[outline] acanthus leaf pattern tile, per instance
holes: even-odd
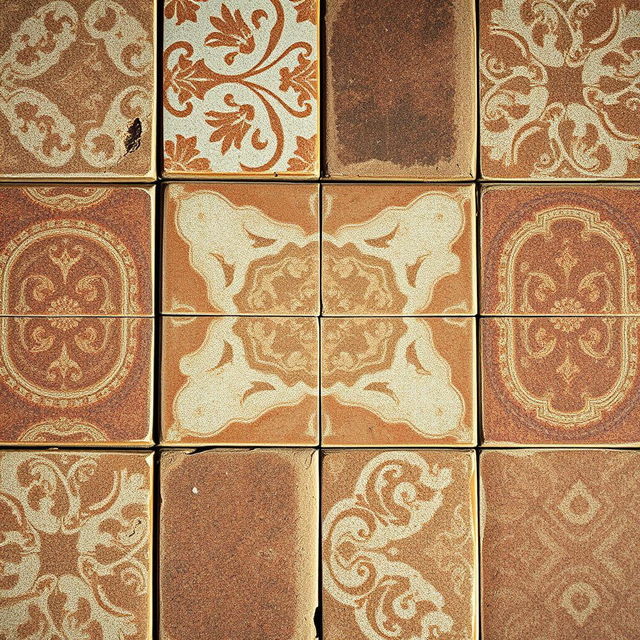
[[[164,174],[171,176],[189,175],[298,176],[315,177],[319,170],[318,99],[318,3],[314,0],[211,0],[204,2],[189,0],[165,0],[163,72],[164,76]]]

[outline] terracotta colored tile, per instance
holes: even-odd
[[[431,0],[428,4],[408,0],[378,0],[365,6],[356,0],[328,0],[326,4],[326,124],[326,142],[327,174],[335,178],[343,177],[452,180],[473,178],[475,169],[476,68],[474,3],[470,0]]]
[[[640,377],[638,365],[640,318],[569,317],[541,318],[497,318],[481,320],[483,399],[483,430],[485,443],[548,444],[640,444]]]
[[[475,323],[473,318],[448,319],[383,318],[322,318],[321,332],[322,358],[322,387],[323,445],[383,446],[420,445],[474,445],[476,438]]]
[[[637,179],[640,175],[640,111],[637,107],[638,92],[635,59],[640,21],[640,4],[635,0],[605,0],[580,4],[569,2],[536,5],[520,0],[480,0],[480,132],[482,173],[484,177],[499,179],[537,178],[542,179]]]
[[[640,578],[640,542],[637,534],[640,526],[640,500],[638,492],[640,453],[635,451],[575,450],[530,450],[514,452],[497,451],[483,452],[480,457],[482,550],[482,637],[486,640],[577,640],[640,637],[640,618],[638,614]]]
[[[96,445],[142,444],[151,442],[153,319],[149,318],[1,317],[0,322],[0,443],[18,443],[24,445],[43,445],[48,444],[85,445],[89,442]]]
[[[0,194],[0,313],[10,315],[84,316],[153,315],[153,188],[127,187],[53,186],[1,186]]]
[[[316,637],[313,620],[317,599],[318,527],[318,473],[317,454],[312,450],[218,450],[197,453],[182,451],[163,453],[161,459],[160,574],[160,639],[165,640],[191,640],[197,638],[241,638],[245,640],[309,640]]]
[[[190,176],[232,175],[250,177],[314,177],[319,173],[318,104],[318,0],[166,0],[164,12],[164,174],[171,176]]]
[[[185,184],[171,183],[165,191],[163,312],[175,314],[232,314],[319,315],[319,242],[318,185],[288,184]]]
[[[482,251],[481,312],[514,315],[608,315],[640,313],[637,288],[640,258],[640,189],[636,187],[556,186],[494,186],[483,189],[481,203]]]
[[[131,179],[150,180],[155,177],[155,1],[151,0],[75,0],[68,2],[45,0],[6,0],[3,4],[0,31],[2,37],[0,83],[2,123],[4,133],[0,145],[0,179]]]
[[[323,313],[330,315],[473,314],[475,310],[475,198],[473,186],[434,186],[367,184],[328,184],[323,186]]]
[[[164,444],[191,443],[200,445],[208,443],[251,444],[285,444],[314,445],[318,439],[318,326],[317,318],[296,318],[274,317],[246,318],[164,317],[163,322],[162,376],[162,439]]]
[[[0,456],[0,536],[3,560],[0,564],[0,635],[4,638],[127,638],[133,640],[146,640],[151,637],[151,493],[152,455],[144,453],[122,453],[19,451],[1,451]]]
[[[473,639],[477,637],[476,520],[476,464],[474,451],[355,451],[325,452],[322,461],[323,640],[377,640],[384,638],[411,640],[421,637]]]

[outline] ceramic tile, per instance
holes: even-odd
[[[640,111],[637,107],[638,95],[636,59],[638,33],[640,29],[640,6],[636,0],[607,0],[537,4],[522,0],[480,0],[480,132],[482,173],[484,177],[499,179],[637,179],[640,175]]]
[[[597,444],[624,445],[640,443],[640,379],[638,364],[640,318],[573,317],[495,318],[481,320],[483,399],[483,429],[485,442],[489,444]]]
[[[382,318],[321,318],[322,380],[322,441],[324,445],[379,446],[426,445],[474,445],[476,439],[475,320],[471,318],[450,319]]]
[[[317,453],[312,450],[231,450],[220,449],[196,453],[180,451],[162,453],[161,463],[160,566],[160,639],[165,640],[190,640],[194,638],[240,638],[247,640],[306,640],[316,637],[313,618],[317,604],[318,526],[318,474]]]
[[[83,316],[153,315],[153,188],[128,187],[52,186],[0,186],[0,314],[12,315]]]
[[[16,443],[25,445],[63,444],[94,445],[142,444],[151,442],[153,319],[149,318],[25,317],[1,317],[0,322],[0,444]]]
[[[155,177],[155,0],[75,0],[71,3],[45,0],[7,0],[3,3],[0,30],[2,38],[0,82],[1,106],[4,134],[0,143],[0,179],[126,179],[150,180]]]
[[[323,640],[376,640],[393,637],[399,640],[411,640],[419,637],[476,638],[476,482],[475,454],[471,451],[355,451],[325,452],[322,461]]]
[[[288,184],[185,184],[171,183],[165,191],[163,312],[173,314],[319,315],[319,242],[318,185]]]
[[[323,312],[328,315],[474,314],[475,308],[475,199],[473,186],[431,186],[375,184],[323,184]]]
[[[201,445],[208,443],[314,445],[318,439],[318,324],[316,318],[259,317],[255,318],[222,317],[213,319],[204,317],[164,317],[163,322],[162,375],[161,390],[162,414],[162,440],[164,444],[189,443]]]
[[[483,189],[481,201],[482,250],[481,309],[483,313],[518,315],[608,315],[640,313],[637,288],[640,257],[640,189],[622,186],[610,187],[584,186],[532,186],[494,186]]]
[[[634,451],[577,450],[531,450],[515,452],[484,451],[480,456],[482,542],[482,637],[486,640],[529,640],[536,637],[551,640],[580,640],[602,638],[640,638],[640,618],[638,614],[640,578],[640,543],[637,533],[640,526],[640,501],[638,492],[640,452]]]
[[[470,0],[431,0],[428,4],[408,0],[378,0],[365,6],[356,0],[327,0],[326,8],[326,172],[333,178],[413,179],[460,180],[473,178],[475,169],[476,59],[474,3]]]
[[[318,1],[313,0],[165,0],[164,21],[164,118],[164,174],[172,176],[190,176],[232,175],[250,177],[317,177],[319,169],[318,106]]]
[[[0,535],[2,554],[0,566],[0,636],[7,639],[56,638],[126,638],[144,640],[151,637],[151,482],[152,455],[140,453],[120,453],[20,451],[0,451]]]

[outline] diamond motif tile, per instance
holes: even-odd
[[[184,184],[172,183],[165,189],[163,312],[173,314],[314,315],[319,313],[319,252],[318,185],[290,184]]]
[[[7,0],[4,4],[0,32],[2,39],[0,82],[0,109],[5,133],[0,144],[0,179],[43,179],[152,180],[155,176],[155,2],[134,0],[76,0],[72,2],[53,0]]]
[[[473,186],[434,186],[371,184],[328,184],[322,186],[323,202],[323,312],[328,315],[474,314],[475,310],[475,202]]]
[[[432,319],[402,318],[321,318],[323,445],[394,446],[474,445],[476,440],[475,321],[471,318],[442,318]]]
[[[475,454],[471,451],[327,451],[322,458],[322,491],[323,639],[328,640],[376,640],[387,637],[411,640],[427,633],[434,637],[477,638],[476,587],[476,481]]]
[[[318,26],[319,6],[316,0],[166,0],[164,14],[163,94],[164,98],[164,175],[169,176],[198,176],[231,175],[249,177],[317,177],[319,172],[318,57]]]
[[[587,638],[634,638],[640,634],[640,619],[637,614],[638,592],[640,504],[637,489],[639,480],[639,451],[583,450],[533,450],[516,452],[485,451],[480,455],[482,541],[482,637],[488,640],[528,640],[535,637],[547,640],[581,640]]]
[[[160,639],[171,640],[214,637],[250,640],[305,640],[316,637],[313,618],[317,604],[318,526],[318,465],[316,452],[311,450],[238,450],[219,449],[196,453],[186,451],[164,452],[161,458],[160,570]]]
[[[118,453],[30,451],[0,451],[0,535],[3,561],[0,565],[0,636],[7,638],[47,638],[66,637],[147,639],[151,633],[151,518],[152,508],[151,481],[152,455],[140,453]]]

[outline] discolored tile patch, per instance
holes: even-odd
[[[0,317],[0,444],[43,445],[49,444],[88,445],[148,444],[152,442],[152,374],[153,318],[65,317]]]
[[[152,455],[145,453],[118,453],[30,451],[0,451],[0,534],[3,561],[0,565],[0,636],[14,639],[67,637],[106,638],[126,637],[135,640],[145,640],[151,636],[151,557],[152,502],[151,483]]]
[[[218,638],[242,638],[246,640],[308,640],[315,637],[313,618],[317,603],[318,525],[318,474],[317,453],[312,450],[217,450],[196,453],[187,451],[164,452],[161,458],[160,569],[160,639],[177,640],[211,637],[212,630]]]
[[[326,174],[333,178],[449,179],[473,179],[475,168],[475,33],[474,6],[471,1],[435,0],[427,4],[400,0],[382,0],[365,6],[354,0],[330,0],[326,7]]]
[[[172,183],[165,189],[163,312],[177,314],[319,315],[319,242],[318,185],[262,184],[184,184]]]
[[[189,443],[201,445],[206,443],[315,445],[318,440],[318,323],[316,318],[257,317],[183,318],[166,316],[163,320],[163,336],[161,398],[162,408],[161,430],[163,444]]]
[[[520,186],[491,186],[483,189],[481,200],[482,255],[481,292],[481,309],[483,313],[518,315],[619,315],[640,313],[637,287],[640,257],[640,191],[637,187],[615,186]]]
[[[474,446],[476,438],[475,319],[357,318],[321,318],[322,379],[322,441],[323,445],[380,446],[425,446],[443,445]]]
[[[410,640],[426,633],[434,637],[477,638],[476,529],[476,470],[475,453],[471,451],[352,451],[325,451],[322,460],[322,502],[323,638],[327,640],[375,640],[388,637]]]
[[[0,315],[83,316],[116,316],[153,315],[153,251],[154,189],[137,187],[53,186],[0,186]]]
[[[46,0],[7,0],[3,5],[0,57],[0,110],[4,133],[0,146],[0,179],[94,179],[153,180],[155,175],[155,2],[134,0],[76,0],[72,3]]]
[[[538,5],[520,0],[480,0],[480,131],[482,176],[495,179],[637,179],[640,175],[640,112],[637,108],[638,89],[635,59],[640,21],[640,5],[624,0],[607,0],[579,4],[572,2]]]
[[[435,186],[363,184],[327,184],[322,187],[323,209],[323,243],[322,286],[323,312],[328,315],[474,314],[475,310],[475,201],[473,186]]]
[[[640,560],[640,545],[637,534],[640,523],[640,501],[637,490],[639,480],[639,452],[633,451],[580,450],[530,450],[518,452],[484,451],[480,457],[481,494],[482,602],[482,637],[488,640],[528,640],[535,637],[547,640],[582,640],[586,638],[635,638],[640,634],[640,619],[637,614]]]
[[[164,6],[163,102],[164,176],[198,176],[231,175],[248,177],[317,177],[319,173],[318,97],[319,91],[318,56],[319,24],[319,3],[315,0],[167,0]]]

